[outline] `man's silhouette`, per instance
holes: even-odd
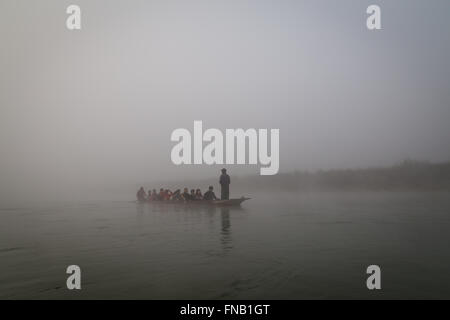
[[[220,177],[221,193],[221,200],[228,200],[229,198],[229,192],[230,178],[228,174],[226,173],[226,169],[222,169],[221,171],[222,173]]]

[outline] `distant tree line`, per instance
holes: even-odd
[[[234,185],[239,184],[239,187],[248,187],[260,189],[272,189],[313,191],[320,190],[330,191],[345,190],[393,190],[450,190],[450,162],[435,164],[410,160],[405,161],[392,167],[357,169],[323,170],[315,172],[299,171],[288,173],[280,173],[274,176],[258,176],[236,177],[234,180]]]

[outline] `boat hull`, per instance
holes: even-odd
[[[215,206],[220,207],[239,206],[245,201],[251,199],[249,198],[241,197],[243,198],[237,198],[225,200],[214,200],[208,201],[204,200],[192,201],[176,201],[172,200],[164,201],[138,201],[141,203],[145,203],[159,205],[164,205],[168,204],[179,205],[189,206],[193,205],[198,206]]]

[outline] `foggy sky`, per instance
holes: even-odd
[[[110,1],[43,1],[1,0],[0,9],[0,202],[25,197],[40,199],[83,197],[91,191],[104,192],[122,186],[135,186],[156,180],[216,176],[221,166],[174,166],[170,159],[171,148],[170,133],[177,128],[193,129],[193,120],[202,120],[204,128],[280,128],[280,171],[380,166],[391,165],[407,158],[437,162],[450,160],[450,29],[448,25],[449,1],[360,1]],[[70,31],[65,28],[66,7],[77,3],[82,9],[82,31]],[[382,31],[369,31],[366,27],[366,7],[376,3],[382,8]],[[232,174],[259,174],[259,166],[227,166]]]

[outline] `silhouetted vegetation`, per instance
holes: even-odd
[[[450,190],[450,162],[437,164],[407,160],[400,164],[390,167],[378,168],[336,170],[318,171],[313,173],[309,172],[301,172],[283,173],[273,176],[253,176],[238,178],[234,178],[234,185],[238,183],[240,187],[248,187],[260,189],[309,190],[311,191],[320,190],[332,191],[341,190],[442,190]]]

